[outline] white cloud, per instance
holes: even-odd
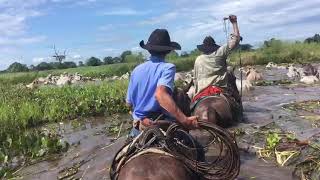
[[[276,37],[277,38],[290,39],[293,37],[304,37],[309,36],[311,31],[319,34],[320,24],[315,22],[315,18],[320,16],[320,0],[301,1],[283,0],[224,0],[213,1],[211,0],[201,0],[197,1],[187,0],[177,0],[174,2],[167,0],[172,6],[170,7],[171,11],[158,16],[153,17],[147,21],[142,22],[145,24],[165,24],[168,28],[171,34],[172,39],[178,40],[182,45],[191,43],[194,45],[201,42],[204,36],[211,34],[218,39],[218,42],[224,42],[225,37],[224,35],[222,18],[230,14],[234,14],[238,16],[241,34],[243,35],[246,42],[253,42],[262,41],[266,38]],[[313,25],[307,25],[308,21],[313,21]]]
[[[119,51],[117,49],[113,48],[106,48],[102,50],[106,52],[110,52]]]
[[[51,57],[34,57],[32,60],[33,63],[38,64],[42,62],[49,62],[55,60]]]
[[[134,9],[128,8],[122,8],[120,9],[115,9],[107,10],[103,12],[99,13],[100,14],[106,16],[122,16],[139,15],[144,15],[150,13],[150,11],[145,11],[143,10],[139,11]]]
[[[75,55],[74,56],[73,54],[72,59],[82,59],[83,57],[81,55],[77,54]]]
[[[176,18],[179,14],[178,12],[169,12],[167,13],[166,13],[160,16],[151,18],[147,20],[145,20],[139,23],[139,24],[144,25],[154,25],[162,23],[165,23],[172,20],[175,20]]]
[[[40,57],[36,57],[32,59],[32,62],[35,63],[39,63],[45,61],[46,58]]]

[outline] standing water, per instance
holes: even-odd
[[[277,180],[287,180],[295,179],[292,175],[293,167],[281,167],[274,162],[263,159],[256,156],[256,151],[250,141],[256,134],[253,133],[255,129],[268,126],[273,124],[285,131],[294,133],[299,140],[303,141],[311,138],[320,133],[320,128],[316,127],[309,121],[302,117],[307,113],[301,112],[297,113],[293,111],[289,111],[281,107],[287,104],[296,102],[312,100],[320,100],[320,85],[307,86],[299,84],[292,84],[272,86],[264,86],[254,87],[256,89],[243,95],[243,101],[245,122],[232,129],[242,128],[246,132],[246,136],[236,138],[241,152],[241,171],[238,179]],[[106,123],[105,118],[94,118],[76,128],[72,127],[72,123],[62,124],[60,127],[64,137],[72,146],[68,152],[58,157],[21,168],[17,173],[20,178],[28,180],[43,179],[49,180],[64,179],[109,179],[109,167],[114,155],[124,143],[125,137],[114,140],[114,136],[107,136],[106,130],[110,124]],[[262,70],[266,80],[279,80],[285,77],[285,70]],[[130,119],[129,116],[122,116],[116,120]],[[319,113],[315,115],[319,117]]]

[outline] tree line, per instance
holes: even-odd
[[[12,63],[4,72],[22,72],[35,71],[39,71],[57,69],[63,69],[80,67],[85,66],[96,66],[112,64],[121,63],[139,62],[143,62],[144,61],[144,57],[142,53],[135,54],[128,50],[123,52],[122,52],[120,56],[118,57],[114,57],[108,56],[102,59],[100,59],[96,57],[92,57],[88,58],[85,62],[81,61],[77,63],[76,63],[72,61],[67,61],[46,62],[42,62],[37,65],[30,65],[29,67],[25,64],[24,64],[17,62]]]
[[[10,65],[5,72],[18,72],[37,71],[57,69],[61,69],[74,68],[84,66],[96,66],[113,64],[120,63],[141,63],[146,59],[140,51],[138,54],[131,53],[133,52],[129,50],[125,50],[127,51],[122,52],[119,57],[114,57],[108,56],[102,59],[95,57],[91,57],[84,62],[80,60],[77,65],[76,63],[71,61],[59,62],[42,62],[37,65],[32,65],[29,67],[25,64],[20,64],[22,63],[15,62]],[[196,49],[188,53],[184,51],[179,55],[177,52],[173,51],[166,58],[170,60],[192,56],[193,57],[202,54]],[[316,34],[312,37],[307,38],[302,42],[306,43],[320,43],[320,34]],[[249,44],[242,44],[237,48],[243,51],[253,51],[253,46]],[[273,44],[277,44],[277,39],[272,38],[271,40],[265,41],[262,47],[263,48],[271,46]]]

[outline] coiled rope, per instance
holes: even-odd
[[[191,135],[177,124],[174,123],[170,125],[166,132],[164,132],[160,129],[156,127],[151,127],[147,129],[133,142],[124,146],[124,148],[127,148],[125,153],[121,149],[116,155],[113,161],[110,172],[110,176],[112,180],[116,180],[123,165],[136,154],[148,148],[159,148],[172,155],[181,161],[190,169],[195,173],[201,176],[205,179],[218,180],[230,180],[234,179],[238,176],[240,169],[240,156],[237,144],[232,135],[226,130],[216,125],[207,123],[203,121],[199,121],[200,129],[206,130],[213,137],[211,142],[204,147],[200,147]],[[201,151],[212,145],[217,145],[218,156],[213,161],[209,161],[206,159],[201,159]]]

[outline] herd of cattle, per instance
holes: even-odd
[[[59,76],[54,76],[50,74],[46,77],[45,78],[41,77],[36,79],[31,83],[25,86],[31,89],[39,87],[44,85],[61,86],[75,84],[81,84],[89,82],[100,82],[104,80],[106,81],[115,80],[122,80],[129,79],[130,74],[128,73],[125,74],[119,77],[120,76],[115,76],[108,78],[103,79],[101,78],[95,78],[82,76],[81,74],[77,73],[73,74],[69,74],[65,72]]]
[[[64,73],[59,76],[54,76],[50,74],[46,78],[41,77],[36,79],[31,83],[26,86],[32,89],[41,86],[46,85],[61,86],[73,84],[81,84],[89,82],[95,82],[115,80],[120,80],[129,79],[130,74],[128,73],[121,76],[115,76],[103,79],[97,78],[85,77],[78,73],[72,74]],[[286,66],[282,65],[278,65],[274,63],[270,62],[265,68],[268,70],[275,69],[287,70],[287,75],[290,80],[299,81],[306,84],[312,84],[316,83],[320,81],[320,66],[317,68],[310,64],[299,66],[292,64]],[[240,79],[236,79],[236,84],[239,91],[242,89],[242,92],[247,92],[254,89],[255,82],[259,81],[264,80],[263,74],[256,69],[255,67],[251,66],[246,66],[248,67],[238,69],[243,75],[242,84]],[[191,71],[189,72],[184,72],[176,73],[175,77],[175,81],[179,81],[190,82],[193,78],[193,72]],[[195,87],[191,87],[188,93],[190,97],[194,96]]]
[[[300,81],[301,83],[310,84],[314,84],[320,81],[320,65],[317,69],[314,65],[308,64],[300,66],[292,64],[290,64],[286,66],[282,65],[278,65],[272,62],[271,62],[266,65],[265,69],[268,70],[277,69],[282,70],[286,70],[287,72],[286,74],[289,80],[296,81]],[[239,71],[242,72],[243,76],[242,82],[241,84],[241,80],[237,78],[236,83],[239,92],[242,88],[242,92],[247,92],[254,89],[254,86],[257,81],[261,81],[265,79],[264,78],[262,72],[259,72],[256,68],[251,66],[248,66],[244,68],[240,68]],[[186,73],[177,73],[175,77],[175,81],[179,81],[180,80],[184,81],[189,82],[191,81],[193,72],[190,72]],[[188,92],[189,97],[191,98],[194,96],[195,88],[191,87]]]

